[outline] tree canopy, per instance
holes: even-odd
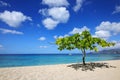
[[[106,40],[96,37],[92,37],[92,36],[89,31],[86,30],[81,33],[82,34],[77,33],[71,36],[69,36],[62,38],[58,38],[56,41],[57,46],[58,44],[58,49],[61,50],[65,49],[69,50],[76,49],[74,48],[80,49],[91,50],[98,51],[98,46],[104,47],[108,47],[116,45],[114,44],[116,43],[108,42]]]
[[[82,34],[77,33],[71,36],[69,36],[62,38],[58,38],[56,41],[56,45],[58,45],[58,49],[61,50],[68,49],[66,50],[78,49],[82,51],[82,52],[85,59],[86,51],[87,50],[91,50],[98,51],[98,46],[104,47],[108,47],[116,45],[114,44],[116,43],[108,42],[105,40],[97,37],[93,37],[90,33],[90,32],[86,30],[81,33]]]

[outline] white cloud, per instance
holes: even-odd
[[[107,47],[104,49],[116,49],[120,48],[120,41],[111,41],[115,43],[115,45],[113,46]]]
[[[63,38],[65,36],[58,36],[58,38]]]
[[[95,33],[96,37],[99,37],[104,39],[108,39],[111,35],[109,31],[99,30],[101,31],[96,31]]]
[[[39,46],[39,48],[47,48],[49,46]]]
[[[65,33],[64,37],[68,37],[70,35],[66,34]]]
[[[55,39],[57,39],[58,36],[56,35],[52,37]]]
[[[80,11],[80,7],[81,8],[84,1],[85,0],[76,0],[76,4],[73,8],[73,9],[76,13],[79,9]]]
[[[48,5],[50,7],[57,7],[64,6],[68,6],[69,4],[67,0],[42,0],[42,4]]]
[[[64,7],[52,7],[54,8],[44,9],[39,10],[39,13],[43,14],[42,15],[46,17],[47,18],[42,21],[44,22],[42,22],[45,27],[50,30],[50,29],[54,29],[59,23],[66,23],[68,20],[70,16],[70,14],[68,10]]]
[[[81,28],[75,28],[70,32],[69,33],[69,34],[73,34],[80,33],[80,34],[85,30],[91,31],[90,30],[90,29],[85,26]]]
[[[8,7],[12,6],[8,3],[4,2],[0,0],[0,6],[7,6],[5,7],[9,6]]]
[[[46,8],[42,9],[41,9],[37,12],[39,13],[43,15],[43,16],[47,16],[48,14],[48,9]]]
[[[112,34],[113,35],[118,35],[116,34],[120,33],[120,22],[116,23],[118,22],[113,22],[105,21],[107,22],[104,21],[102,22],[101,23],[98,27],[97,25],[96,29],[97,31],[102,30],[106,31],[110,31]]]
[[[67,37],[70,35],[66,34],[64,36],[60,35],[61,36],[54,35],[56,36],[53,36],[54,39]]]
[[[17,27],[23,22],[27,20],[32,21],[32,19],[30,17],[26,16],[21,12],[13,11],[11,12],[6,10],[2,13],[0,13],[0,20],[1,20],[7,24],[12,27]]]
[[[56,39],[59,38],[64,38],[64,36],[60,35],[61,36],[57,36]]]
[[[37,40],[43,41],[47,39],[45,37],[41,37]]]
[[[59,22],[63,23],[67,22],[70,16],[69,11],[64,7],[56,7],[48,9],[48,13],[50,17],[51,16],[54,20],[60,21]]]
[[[116,44],[115,46],[109,47],[113,49],[120,48],[120,43]]]
[[[20,31],[6,29],[0,28],[0,31],[4,34],[17,34],[21,35],[25,33],[22,32],[18,32]]]
[[[112,14],[119,13],[120,13],[120,6],[116,6],[115,9]]]
[[[54,29],[58,24],[62,23],[66,23],[68,20],[70,16],[70,14],[66,7],[70,4],[66,1],[68,0],[42,0],[42,4],[47,5],[50,7],[48,8],[44,8],[39,10],[39,13],[43,15],[45,18],[42,22],[45,27],[50,30]]]
[[[55,28],[59,22],[60,21],[56,21],[50,18],[47,18],[42,21],[42,22],[45,27],[50,30]]]

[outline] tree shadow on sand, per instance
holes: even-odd
[[[81,69],[83,71],[87,71],[88,70],[93,71],[97,68],[116,68],[116,66],[112,66],[107,63],[86,63],[86,65],[80,64],[73,64],[66,66],[69,67],[74,68],[76,70]]]

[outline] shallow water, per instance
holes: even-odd
[[[11,67],[26,66],[31,66],[44,65],[59,64],[71,63],[75,63],[82,62],[82,55],[80,54],[74,54],[70,55],[66,54],[0,54],[0,67]],[[120,59],[120,54],[87,54],[86,59],[87,62],[95,61],[110,60],[116,60]]]

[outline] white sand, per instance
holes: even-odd
[[[77,72],[74,68],[68,67],[66,66],[70,64],[51,65],[45,66],[35,66],[25,67],[21,67],[5,68],[0,68],[0,80],[120,80],[120,60],[115,60],[113,61],[103,61],[109,63],[109,65],[116,66],[116,68],[97,68],[93,71],[87,70],[88,71],[83,71],[80,69],[77,70]]]

